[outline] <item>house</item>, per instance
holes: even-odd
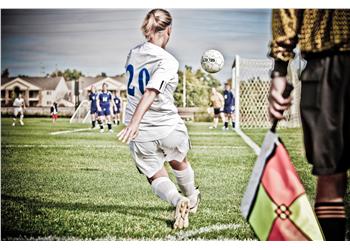
[[[17,77],[13,78],[1,78],[1,103],[2,107],[11,106],[15,97],[17,93],[22,93],[27,107],[44,107],[51,106],[53,102],[57,102],[61,106],[75,106],[68,97],[69,90],[65,81],[64,77]]]
[[[126,88],[125,77],[123,76],[117,76],[115,77],[80,77],[79,79],[80,101],[88,99],[89,92],[91,88],[93,85],[95,86],[97,91],[101,91],[103,83],[107,83],[108,87],[108,89],[114,96],[118,90],[120,93],[122,97],[126,97]]]

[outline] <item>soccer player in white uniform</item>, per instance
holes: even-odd
[[[23,121],[24,115],[25,103],[21,93],[19,93],[17,98],[15,99],[13,103],[14,111],[13,122],[12,126],[15,126],[16,124],[16,119],[19,114],[20,116],[20,117],[19,121],[22,126],[24,125]]]
[[[161,9],[154,9],[149,12],[145,18],[142,29],[147,41],[137,46],[131,50],[127,58],[126,67],[128,83],[128,94],[125,121],[127,125],[118,135],[119,139],[129,144],[132,157],[139,171],[146,176],[155,194],[175,207],[175,217],[174,228],[185,228],[189,226],[188,212],[196,212],[200,198],[200,191],[195,187],[194,172],[186,157],[190,144],[186,126],[178,114],[174,101],[173,95],[178,83],[178,77],[177,73],[179,65],[178,61],[164,49],[170,38],[172,17],[168,11]],[[169,179],[168,174],[164,166],[165,161],[169,162],[176,177],[177,183],[182,193],[179,193],[174,183]]]

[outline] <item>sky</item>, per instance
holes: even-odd
[[[144,41],[140,28],[144,17],[147,13],[148,9],[38,9],[32,10],[1,10],[1,70],[8,68],[12,77],[21,74],[33,76],[43,76],[57,69],[75,68],[82,71],[85,76],[94,76],[103,72],[111,76],[124,73],[125,60],[129,50]],[[231,68],[235,55],[247,58],[265,58],[268,50],[268,43],[271,37],[270,25],[271,15],[271,10],[263,9],[168,9],[173,17],[172,33],[169,44],[166,49],[178,59],[181,69],[188,65],[195,69],[200,68],[200,60],[202,53],[208,49],[217,49],[224,55],[225,61],[224,69],[213,75],[223,82],[231,77]]]

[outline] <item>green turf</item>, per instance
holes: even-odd
[[[173,208],[155,196],[144,176],[140,175],[134,166],[127,147],[116,140],[116,133],[121,128],[115,129],[114,134],[100,134],[97,129],[50,136],[51,132],[88,127],[81,124],[70,125],[67,119],[59,119],[57,125],[52,125],[49,119],[27,118],[23,127],[12,127],[10,119],[1,119],[1,227],[3,240],[16,239],[165,239],[176,237],[188,239],[256,239],[251,229],[244,221],[239,212],[239,204],[256,157],[253,152],[234,131],[209,130],[207,123],[188,124],[191,139],[193,147],[188,156],[196,174],[196,181],[202,193],[202,200],[199,212],[190,217],[190,227],[184,232],[194,232],[198,229],[215,225],[239,225],[234,229],[225,229],[191,234],[187,237],[182,237],[180,232],[171,229]],[[308,191],[313,198],[314,190],[314,182],[304,158],[300,130],[280,131]],[[265,130],[250,130],[246,133],[260,143],[264,137]],[[172,172],[169,176],[174,180]]]

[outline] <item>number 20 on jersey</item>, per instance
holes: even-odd
[[[146,68],[142,68],[138,73],[138,83],[139,89],[142,95],[144,94],[145,88],[147,85],[150,79],[150,75],[147,69]],[[134,68],[132,64],[129,64],[126,69],[126,72],[129,72],[128,87],[128,95],[134,96],[135,94],[135,87],[132,87],[130,86],[133,80],[134,74]]]

